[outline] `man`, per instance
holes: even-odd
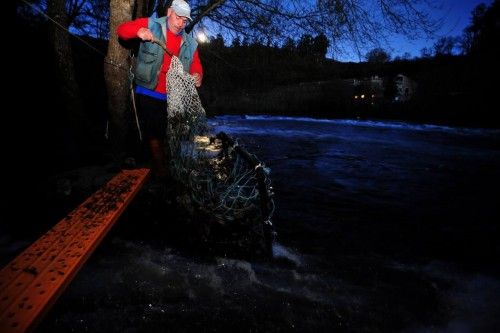
[[[167,174],[164,146],[166,127],[166,104],[167,94],[166,75],[171,62],[171,57],[158,43],[152,43],[153,39],[165,44],[168,50],[178,57],[183,65],[184,70],[194,76],[196,88],[202,85],[203,69],[199,58],[196,41],[184,31],[187,21],[191,20],[190,13],[190,6],[183,0],[173,0],[171,6],[167,9],[166,16],[158,18],[140,18],[133,21],[125,22],[118,26],[117,33],[121,39],[126,40],[137,38],[142,40],[137,57],[137,61],[134,72],[134,81],[136,85],[136,103],[138,111],[143,122],[144,138],[148,140],[155,171],[158,177],[163,177]]]

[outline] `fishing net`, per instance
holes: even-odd
[[[185,72],[181,63],[177,57],[173,57],[167,76],[168,98],[167,146],[172,178],[182,186],[184,194],[177,197],[177,201],[196,223],[202,226],[204,241],[227,248],[232,247],[247,253],[260,254],[269,253],[274,235],[271,220],[274,210],[271,182],[268,169],[254,155],[250,154],[235,141],[223,133],[213,136],[206,119],[206,115],[194,84],[194,78]]]

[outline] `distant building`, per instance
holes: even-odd
[[[394,101],[400,102],[404,102],[410,100],[414,95],[416,91],[416,82],[408,77],[402,74],[398,74],[393,81],[395,81],[396,93],[394,99]]]
[[[416,82],[404,74],[399,74],[392,78],[383,78],[376,75],[369,78],[358,78],[344,79],[344,83],[351,89],[352,101],[355,105],[363,106],[370,105],[374,106],[378,105],[385,100],[388,102],[392,101],[397,102],[403,102],[411,100],[415,95],[417,86]]]
[[[353,99],[355,104],[363,104],[374,105],[383,99],[384,93],[384,84],[383,79],[378,76],[371,76],[373,77],[362,79],[353,79],[352,83],[353,87]]]

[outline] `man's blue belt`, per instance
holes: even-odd
[[[167,94],[160,93],[146,88],[138,85],[135,90],[136,93],[144,95],[157,99],[165,101],[167,100]]]

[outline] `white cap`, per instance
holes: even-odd
[[[176,14],[181,17],[186,17],[190,20],[192,20],[190,16],[190,14],[191,10],[189,5],[186,1],[182,0],[173,0],[171,7]]]

